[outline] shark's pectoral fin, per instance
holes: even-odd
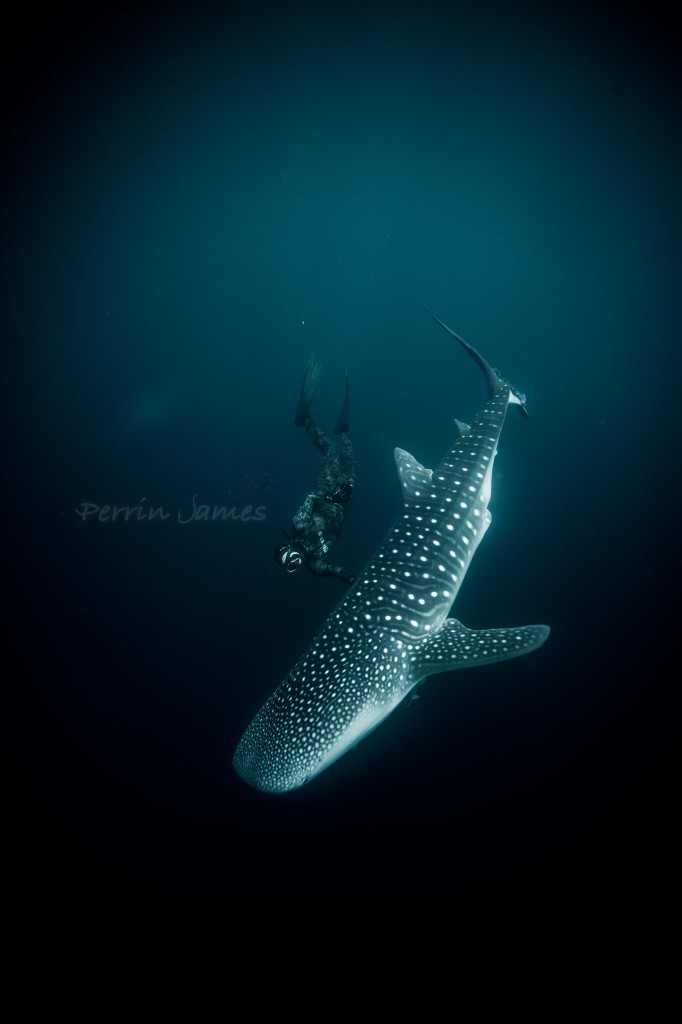
[[[426,468],[422,465],[408,452],[399,448],[394,448],[394,457],[399,478],[401,484],[403,501],[409,505],[422,500],[424,493],[430,491],[432,484],[432,470]]]
[[[439,630],[420,643],[412,658],[412,673],[414,678],[423,679],[429,675],[501,661],[528,653],[542,645],[549,635],[550,629],[544,625],[534,625],[512,628],[471,630],[465,627],[456,619],[448,618]]]

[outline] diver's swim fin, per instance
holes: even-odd
[[[345,392],[343,405],[334,429],[334,433],[339,434],[349,431],[349,411],[350,407],[349,382],[348,373],[344,365],[345,387]]]
[[[309,412],[317,387],[322,367],[314,352],[313,352],[309,358],[302,384],[295,416],[295,426],[303,425],[305,421],[309,416]]]

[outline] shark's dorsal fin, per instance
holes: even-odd
[[[431,491],[432,481],[432,470],[426,468],[422,465],[408,452],[399,448],[395,448],[394,457],[399,479],[401,484],[403,500],[406,505],[420,503],[426,494]]]
[[[455,418],[455,423],[458,429],[460,437],[469,433],[471,429],[470,425],[466,423]]]

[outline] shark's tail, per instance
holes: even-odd
[[[478,351],[444,323],[427,307],[422,304],[427,313],[451,336],[468,352],[484,373],[488,388],[488,398],[493,397],[506,387],[510,389],[510,404],[516,404],[524,417],[528,418],[528,414],[525,408],[525,395],[501,378],[496,370],[492,367],[488,363]]]

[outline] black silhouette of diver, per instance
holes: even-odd
[[[355,578],[347,569],[326,562],[326,556],[339,537],[346,510],[355,486],[357,465],[349,432],[349,388],[348,375],[344,367],[345,389],[343,406],[333,431],[340,436],[339,452],[312,419],[310,409],[321,373],[321,365],[313,352],[309,359],[302,384],[294,422],[296,426],[304,426],[309,438],[322,455],[321,465],[317,476],[315,488],[307,497],[292,519],[293,533],[291,537],[284,531],[288,542],[277,546],[274,551],[274,560],[289,572],[294,572],[303,564],[314,575],[335,576],[350,585]]]

